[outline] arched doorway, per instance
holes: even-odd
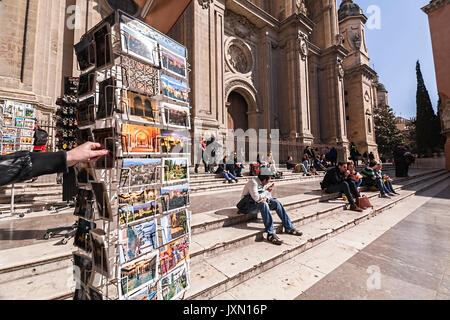
[[[232,91],[229,95],[227,102],[228,102],[228,129],[243,129],[244,131],[248,130],[248,105],[244,97],[235,91]]]

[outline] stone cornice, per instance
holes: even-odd
[[[360,65],[347,70],[345,70],[346,75],[350,75],[356,72],[357,72],[366,76],[370,79],[376,79],[374,78],[378,75],[377,74],[373,69],[368,66],[364,64],[362,65]]]
[[[432,0],[429,4],[422,8],[422,9],[425,13],[429,14],[437,10],[446,5],[450,4],[450,0]]]
[[[246,0],[226,0],[226,8],[231,10],[238,14],[245,16],[248,20],[254,24],[259,28],[261,28],[265,26],[269,26],[273,28],[278,29],[280,24],[278,20],[274,17],[257,6],[250,2]]]

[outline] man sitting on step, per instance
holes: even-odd
[[[303,234],[295,229],[282,204],[276,199],[272,198],[271,193],[274,188],[274,183],[271,184],[271,179],[274,175],[271,169],[263,167],[261,168],[259,176],[249,180],[245,186],[240,201],[237,205],[240,214],[257,213],[258,211],[261,213],[267,236],[268,241],[279,246],[284,242],[275,234],[273,220],[271,213],[271,210],[275,210],[282,222],[282,224],[286,233],[297,236],[301,236]]]
[[[357,189],[354,184],[350,184],[345,180],[349,177],[350,173],[347,169],[347,163],[339,162],[337,166],[329,170],[326,174],[322,183],[321,184],[322,190],[329,194],[338,193],[344,193],[346,196],[350,204],[350,210],[358,212],[363,212],[363,210],[357,206],[353,197],[352,192],[357,198],[361,197]]]

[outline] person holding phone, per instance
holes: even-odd
[[[283,241],[275,234],[271,210],[276,211],[282,222],[285,233],[297,236],[301,236],[302,232],[297,231],[294,227],[282,204],[276,199],[272,198],[271,194],[275,186],[271,181],[273,174],[272,170],[268,168],[261,168],[259,176],[249,180],[245,186],[240,201],[237,205],[240,214],[256,213],[260,211],[267,234],[267,240],[273,244],[278,245],[283,244]]]

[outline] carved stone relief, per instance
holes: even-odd
[[[246,74],[252,71],[253,67],[253,58],[251,50],[249,46],[242,41],[236,38],[227,41],[226,46],[225,56],[226,60],[226,65],[232,72],[237,73]]]
[[[241,15],[235,13],[229,10],[225,10],[225,27],[237,36],[243,39],[254,37],[256,34],[256,30],[257,30],[256,26],[251,23],[247,18]]]
[[[198,0],[198,2],[203,9],[209,9],[211,3],[212,5],[213,1],[214,0]]]

